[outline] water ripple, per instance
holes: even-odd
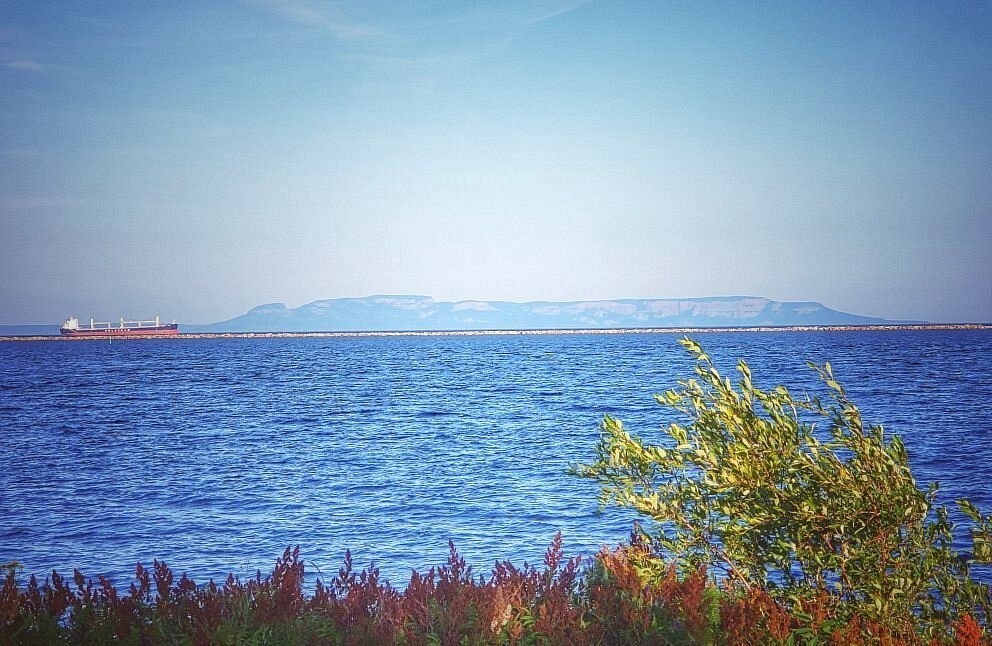
[[[595,485],[565,475],[568,465],[591,458],[603,413],[619,416],[629,429],[649,439],[672,419],[652,398],[691,374],[692,362],[678,346],[674,335],[167,340],[113,343],[0,343],[0,452],[9,458],[0,473],[0,562],[19,560],[27,573],[71,572],[72,567],[127,583],[137,563],[161,559],[200,582],[268,569],[286,546],[299,544],[308,564],[334,573],[348,547],[361,567],[375,561],[386,576],[404,584],[413,568],[423,571],[446,560],[449,538],[480,572],[499,559],[539,563],[556,531],[563,531],[566,552],[588,554],[628,537],[633,514],[613,510],[597,513]],[[805,361],[828,362],[868,419],[904,436],[919,482],[940,481],[945,502],[965,495],[989,509],[992,466],[984,447],[992,427],[992,335],[981,332],[861,332],[839,333],[697,334],[723,371],[731,374],[739,357],[748,359],[759,386],[784,384],[797,394],[819,391]]]

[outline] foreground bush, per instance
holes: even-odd
[[[697,359],[696,378],[679,382],[680,388],[656,397],[659,402],[690,419],[688,424],[670,424],[665,444],[651,445],[626,432],[619,420],[605,418],[595,463],[574,468],[578,475],[594,479],[602,485],[601,503],[633,508],[655,521],[655,571],[664,571],[669,562],[684,574],[711,567],[744,599],[768,598],[788,607],[795,618],[813,623],[814,609],[903,639],[947,637],[952,627],[992,622],[992,599],[988,586],[970,578],[970,562],[991,562],[992,517],[983,517],[968,500],[957,504],[972,521],[973,553],[963,555],[953,550],[953,530],[946,508],[935,505],[936,484],[926,494],[916,486],[901,439],[887,438],[881,426],[868,426],[833,375],[830,366],[814,367],[830,394],[826,404],[817,398],[796,399],[782,386],[767,391],[755,387],[747,363],[739,362],[737,387],[722,377],[699,345],[686,338],[681,343]]]

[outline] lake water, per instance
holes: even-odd
[[[488,572],[494,560],[538,563],[557,530],[563,533],[566,555],[587,554],[627,538],[634,515],[610,509],[598,515],[595,484],[566,475],[568,464],[591,459],[603,413],[610,413],[640,435],[652,436],[673,419],[652,397],[691,375],[693,364],[672,334],[144,340],[0,343],[0,563],[17,560],[29,575],[74,569],[128,583],[136,563],[162,559],[199,582],[268,570],[286,546],[299,545],[309,570],[336,571],[349,547],[359,568],[374,561],[395,584],[404,586],[413,567],[422,571],[445,560],[449,538],[477,572]],[[786,385],[796,393],[822,391],[805,361],[829,362],[867,419],[905,437],[919,484],[941,481],[943,502],[965,495],[992,512],[992,333],[985,331],[911,331],[703,333],[693,335],[728,375],[739,357],[750,362],[758,386]]]

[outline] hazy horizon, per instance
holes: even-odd
[[[427,306],[418,301],[428,300],[434,306],[454,306],[454,310],[479,311],[493,311],[492,306],[510,305],[515,306],[542,305],[565,306],[569,305],[588,306],[603,304],[607,306],[606,311],[617,311],[615,306],[626,304],[650,305],[663,301],[669,302],[762,301],[784,305],[819,305],[834,313],[865,318],[861,313],[843,311],[815,301],[777,301],[756,295],[731,295],[692,297],[676,297],[660,299],[623,298],[611,299],[584,299],[565,301],[551,301],[544,299],[521,301],[466,299],[451,301],[440,300],[424,294],[374,294],[363,296],[348,296],[319,299],[298,304],[289,304],[279,301],[257,304],[227,319],[205,322],[194,322],[162,318],[162,322],[176,322],[188,327],[203,327],[238,319],[259,310],[267,310],[274,307],[285,307],[287,311],[296,314],[302,311],[304,315],[313,314],[312,306],[317,305],[322,312],[323,303],[339,301],[348,302],[357,301],[395,308],[400,311],[419,310]],[[877,323],[857,322],[848,323],[814,320],[783,324],[766,322],[759,325],[810,325],[931,324],[935,325],[952,324],[989,324],[989,321],[932,321],[917,319],[892,319],[877,316]],[[0,324],[0,328],[56,327],[56,322],[46,322],[23,324]],[[651,327],[639,319],[635,325],[618,322],[611,327]],[[115,325],[120,315],[91,317],[97,321],[109,321]],[[746,320],[736,319],[731,323],[728,318],[728,325],[750,325],[755,323]],[[499,329],[531,329],[527,326],[498,325]],[[123,318],[130,321],[139,318],[124,312]],[[664,328],[669,324],[657,319],[653,324]],[[559,322],[549,322],[549,329],[559,329]],[[73,313],[82,323],[87,324],[90,317],[81,318]],[[561,329],[578,329],[583,326],[567,326]],[[450,329],[463,329],[454,324]],[[281,318],[272,322],[277,326]],[[497,329],[485,327],[478,329]]]
[[[0,324],[52,324],[65,318],[154,317],[196,324],[228,320],[260,304],[281,302],[293,308],[316,300],[386,294],[426,294],[439,301],[577,301],[754,295],[780,301],[812,301],[855,315],[938,322],[992,322],[989,262],[992,234],[992,12],[990,2],[685,4],[604,0],[509,0],[500,3],[237,0],[221,3],[76,3],[57,1],[0,4]]]

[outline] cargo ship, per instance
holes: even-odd
[[[70,317],[64,321],[60,329],[61,334],[67,336],[99,336],[104,337],[111,336],[118,337],[141,336],[173,336],[178,334],[178,324],[174,321],[170,323],[162,323],[157,315],[154,320],[140,321],[141,320],[131,321],[120,318],[119,324],[110,322],[100,322],[90,319],[89,324],[80,325],[78,318]]]

